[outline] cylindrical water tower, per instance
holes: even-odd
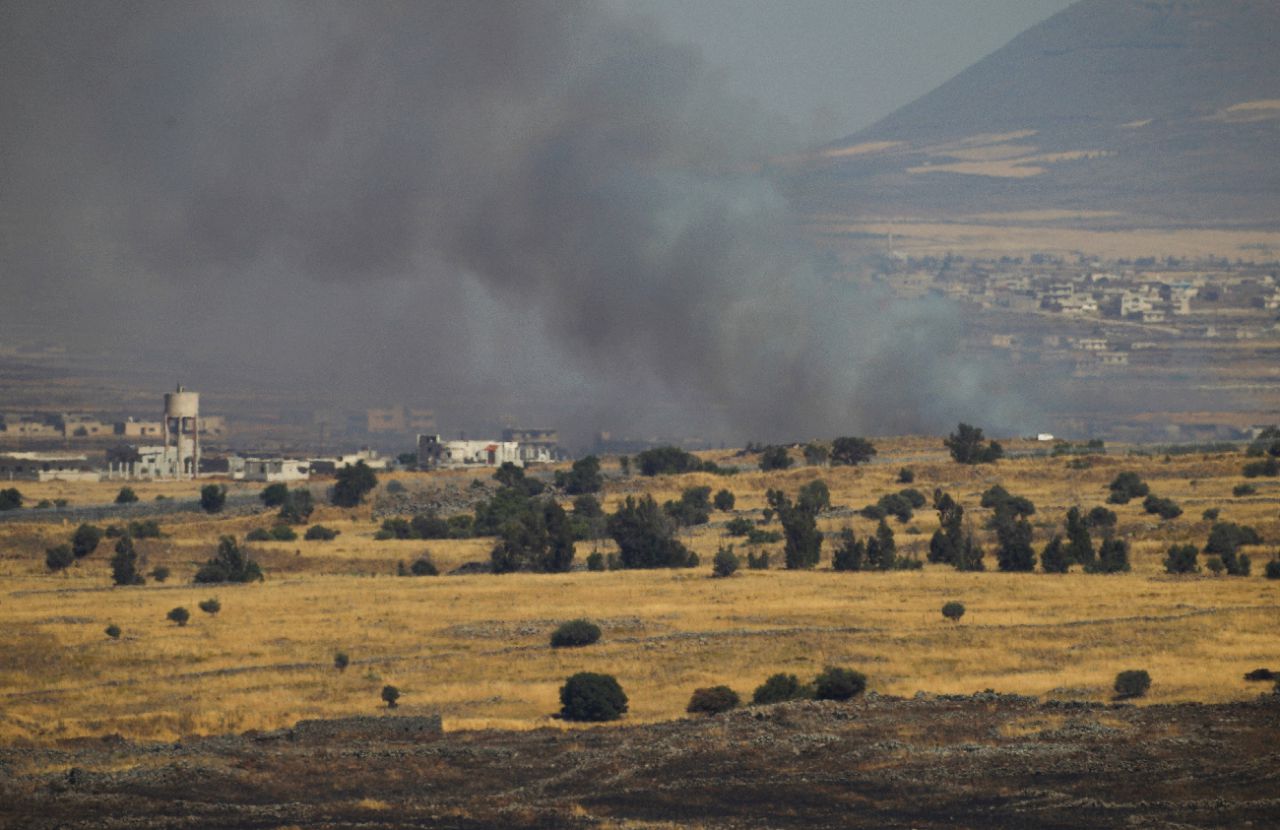
[[[166,462],[172,461],[172,472],[176,479],[194,478],[199,470],[200,451],[199,440],[199,393],[188,392],[180,384],[174,393],[165,393],[163,429]]]

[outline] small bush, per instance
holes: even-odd
[[[778,673],[767,678],[765,682],[754,690],[752,700],[752,705],[767,705],[809,697],[809,690],[802,685],[794,674]]]
[[[1186,544],[1171,546],[1163,563],[1167,574],[1176,574],[1195,573],[1200,571],[1197,561],[1199,550],[1194,545]]]
[[[65,569],[75,562],[75,557],[71,546],[64,544],[47,549],[45,560],[47,568],[53,572],[61,571]]]
[[[730,491],[726,489],[722,489],[715,494],[713,501],[713,506],[718,510],[723,512],[733,510],[736,502],[734,494]]]
[[[1265,567],[1264,574],[1267,579],[1274,580],[1280,580],[1280,560],[1274,559],[1268,561]]]
[[[898,474],[897,483],[910,484],[914,482],[915,476],[914,472],[909,468],[901,468]]]
[[[381,699],[387,704],[388,708],[396,708],[399,699],[401,695],[400,691],[394,685],[384,685],[381,694]]]
[[[211,598],[206,600],[199,602],[198,607],[201,611],[210,615],[216,615],[221,609],[221,603],[215,598]]]
[[[294,541],[298,538],[295,530],[291,527],[287,525],[276,525],[270,531],[270,538],[275,541]]]
[[[185,626],[190,618],[189,611],[184,607],[177,607],[170,610],[166,616],[167,619],[175,623],[179,626]]]
[[[716,714],[737,708],[741,702],[738,694],[727,686],[719,685],[713,687],[699,688],[694,691],[686,708],[686,712],[693,714]]]
[[[102,537],[102,531],[95,526],[88,524],[81,524],[75,532],[72,538],[72,549],[76,558],[83,558],[93,553],[97,548]]]
[[[121,635],[121,630],[116,624],[109,624],[103,632],[111,639],[118,639]]]
[[[966,609],[962,602],[954,601],[949,601],[942,606],[941,612],[944,617],[953,622],[957,622],[964,616]]]
[[[304,539],[308,541],[331,541],[339,535],[340,531],[328,528],[322,525],[317,524],[308,528],[304,535]]]
[[[768,551],[761,551],[758,555],[749,551],[747,558],[747,567],[751,570],[769,570],[769,561],[770,557]]]
[[[559,693],[562,706],[560,714],[563,719],[574,721],[601,722],[619,719],[628,709],[628,699],[617,680],[611,675],[587,672],[581,672],[569,677]]]
[[[1182,510],[1173,500],[1156,496],[1153,494],[1148,496],[1144,499],[1143,507],[1146,513],[1159,515],[1163,519],[1172,519],[1182,515]]]
[[[126,504],[138,502],[138,497],[131,487],[124,486],[118,493],[115,499],[115,504]]]
[[[156,566],[150,573],[151,578],[160,583],[165,582],[171,574],[170,568],[163,566]]]
[[[336,669],[341,672],[349,666],[350,660],[348,655],[344,652],[339,651],[334,654],[333,664]]]
[[[436,576],[440,573],[429,553],[424,553],[419,558],[414,561],[410,567],[410,572],[415,576]]]
[[[1208,508],[1202,512],[1202,518],[1207,521],[1216,521],[1220,515],[1220,508]]]
[[[601,635],[601,629],[594,623],[586,619],[576,619],[561,624],[551,635],[550,644],[552,648],[577,647],[583,647],[597,642]]]
[[[1244,483],[1235,486],[1232,491],[1234,497],[1239,497],[1255,495],[1257,491],[1256,487],[1251,484]]]
[[[1134,498],[1143,498],[1149,494],[1149,487],[1135,472],[1122,472],[1115,477],[1109,486],[1111,493],[1108,499],[1108,503],[1121,504],[1126,504]]]
[[[255,528],[246,534],[246,541],[251,541],[255,542],[264,541],[270,541],[272,538],[271,533],[267,530],[263,528]]]
[[[863,693],[866,687],[866,675],[848,668],[828,666],[816,678],[814,684],[814,697],[818,700],[832,700],[841,701],[848,700]]]
[[[1205,566],[1213,575],[1218,576],[1225,570],[1225,565],[1221,557],[1215,555],[1208,558],[1205,563]]]
[[[398,494],[406,492],[406,487],[401,482],[392,480],[388,482],[385,487],[385,491],[390,494]]]
[[[155,520],[142,520],[138,521],[133,521],[128,524],[128,535],[138,539],[148,539],[161,538],[163,534],[157,521]]]
[[[259,493],[259,497],[265,507],[279,507],[284,503],[288,496],[289,492],[286,484],[282,483],[271,483]]]
[[[210,484],[205,486],[201,489],[200,502],[201,508],[207,513],[219,513],[226,504],[227,489],[224,485]]]
[[[1151,685],[1151,678],[1146,670],[1127,670],[1119,673],[1115,679],[1114,688],[1117,698],[1131,698],[1144,696]]]
[[[720,547],[717,551],[713,560],[713,576],[721,578],[731,577],[738,569],[740,565],[739,557],[734,553],[733,545],[726,547]]]
[[[586,561],[587,570],[594,572],[603,572],[606,568],[605,556],[598,551],[594,551],[587,556]]]

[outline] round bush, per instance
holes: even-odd
[[[247,533],[246,537],[246,541],[267,541],[271,540],[271,533],[267,530],[263,528],[255,528]]]
[[[752,705],[768,705],[808,697],[807,691],[802,685],[794,674],[777,673],[771,676],[761,685],[754,690],[752,698]]]
[[[828,700],[845,701],[863,693],[866,687],[866,675],[848,668],[827,666],[817,677],[814,686],[814,697],[819,700]]]
[[[381,699],[387,703],[388,708],[395,708],[398,704],[398,700],[400,696],[399,690],[394,685],[385,685],[382,690],[381,695]]]
[[[221,605],[219,600],[215,598],[211,598],[200,602],[198,604],[199,609],[203,612],[212,615],[216,615],[221,609]]]
[[[551,634],[550,645],[554,648],[587,646],[598,641],[601,635],[601,630],[597,625],[586,619],[577,619],[562,624]]]
[[[1280,580],[1280,560],[1274,560],[1274,559],[1266,563],[1264,574],[1267,579],[1274,580]]]
[[[121,635],[121,630],[116,624],[111,624],[106,627],[104,632],[110,639],[118,639]]]
[[[416,576],[437,576],[439,572],[428,552],[424,554],[414,561],[410,567],[411,573]]]
[[[350,660],[348,655],[344,652],[339,651],[334,654],[334,665],[337,670],[343,671],[348,667]]]
[[[627,711],[628,699],[615,678],[610,675],[587,672],[582,672],[569,677],[560,690],[560,699],[562,704],[561,715],[565,720],[595,722],[616,720]]]
[[[1119,673],[1115,678],[1114,689],[1118,698],[1129,698],[1145,696],[1151,684],[1151,678],[1146,670],[1127,670]]]
[[[941,612],[944,617],[954,622],[959,621],[964,615],[966,610],[964,605],[957,601],[949,601],[942,606]]]
[[[170,569],[164,566],[158,566],[152,569],[150,576],[156,581],[162,583],[171,575]]]
[[[175,623],[180,626],[185,626],[190,617],[189,611],[184,607],[177,607],[170,610],[167,615],[167,619]]]
[[[713,576],[722,578],[731,576],[738,570],[740,563],[738,556],[734,553],[733,546],[719,548],[713,559]]]
[[[700,688],[694,691],[687,706],[686,711],[691,714],[715,714],[734,709],[740,705],[739,695],[729,687],[722,685],[712,687]]]
[[[605,558],[600,552],[595,551],[588,555],[586,562],[588,571],[597,572],[601,572],[606,569]]]

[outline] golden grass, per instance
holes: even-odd
[[[1259,692],[1240,677],[1257,665],[1278,668],[1274,632],[1280,585],[1258,576],[1270,548],[1253,549],[1255,575],[1249,578],[1169,577],[1159,563],[1170,543],[1203,543],[1210,524],[1199,517],[1207,506],[1221,507],[1223,519],[1251,523],[1269,540],[1280,538],[1280,481],[1261,480],[1257,497],[1233,499],[1241,455],[1145,459],[1106,457],[1087,470],[1068,470],[1063,459],[1025,459],[969,469],[946,461],[935,438],[882,442],[882,462],[868,467],[623,481],[606,494],[610,506],[630,492],[651,492],[661,501],[697,483],[732,489],[745,516],[761,509],[766,487],[793,490],[817,476],[829,482],[835,504],[857,508],[894,489],[899,466],[912,466],[922,492],[941,485],[960,499],[980,525],[979,494],[996,481],[1037,503],[1037,547],[1057,528],[1068,506],[1102,504],[1107,481],[1122,469],[1139,469],[1157,493],[1176,499],[1187,513],[1175,522],[1159,522],[1135,504],[1118,507],[1120,534],[1133,542],[1134,572],[1122,576],[962,573],[938,565],[899,574],[745,571],[728,580],[711,579],[708,566],[724,530],[715,524],[683,534],[704,565],[685,571],[398,578],[394,566],[427,550],[444,569],[487,557],[490,540],[377,542],[368,507],[353,511],[322,508],[315,518],[343,532],[334,542],[265,543],[253,547],[269,576],[261,585],[208,587],[189,584],[196,565],[210,554],[217,536],[271,523],[269,517],[222,518],[194,515],[161,520],[170,537],[142,543],[148,565],[165,564],[175,572],[168,584],[111,588],[104,549],[62,575],[43,573],[42,547],[66,536],[66,527],[0,524],[0,619],[6,632],[0,650],[0,741],[35,740],[114,733],[145,739],[282,727],[302,718],[377,712],[382,684],[400,687],[402,713],[441,712],[449,729],[554,726],[558,686],[575,670],[615,673],[631,698],[630,722],[679,717],[693,688],[726,682],[745,695],[776,670],[810,676],[828,663],[854,666],[869,674],[871,689],[883,693],[998,691],[1105,700],[1118,670],[1145,667],[1153,677],[1150,702],[1234,700]],[[587,649],[552,651],[546,641],[557,622],[581,616],[597,619],[606,631],[602,642]],[[894,523],[900,549],[923,555],[937,519],[926,509],[905,526]],[[958,625],[943,620],[938,609],[949,599],[963,600],[969,611]],[[827,532],[848,524],[864,535],[874,524],[856,517],[822,519]],[[165,621],[166,611],[182,604],[194,615],[185,628]],[[210,595],[223,603],[216,618],[195,610]],[[345,673],[332,667],[339,649],[352,658]],[[110,622],[125,632],[117,642],[102,633]],[[409,487],[430,481],[426,475],[402,477]]]

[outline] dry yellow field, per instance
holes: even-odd
[[[1068,469],[1066,459],[1026,458],[973,468],[946,461],[936,438],[882,441],[879,463],[855,469],[804,468],[721,478],[701,474],[610,482],[609,507],[629,493],[650,492],[662,501],[697,483],[732,489],[740,515],[757,515],[769,486],[791,491],[818,476],[830,484],[834,505],[856,509],[893,490],[899,467],[912,466],[920,491],[943,486],[982,524],[979,493],[996,482],[1036,503],[1036,548],[1042,546],[1069,506],[1103,504],[1108,481],[1120,470],[1139,470],[1155,492],[1181,503],[1185,515],[1168,523],[1144,514],[1137,502],[1117,508],[1120,535],[1133,542],[1133,573],[1116,575],[998,574],[989,543],[986,573],[966,574],[932,564],[917,572],[843,574],[829,571],[829,545],[816,572],[741,571],[731,579],[710,578],[710,557],[723,540],[725,513],[683,537],[702,557],[702,567],[680,571],[397,577],[396,565],[428,549],[443,571],[487,556],[492,541],[375,541],[369,506],[351,512],[323,507],[314,519],[343,532],[335,541],[252,544],[268,578],[261,584],[213,587],[189,584],[196,567],[211,554],[218,535],[271,524],[270,517],[161,517],[168,538],[139,542],[148,569],[162,563],[174,571],[168,582],[123,589],[109,585],[109,543],[62,575],[44,572],[43,549],[68,537],[71,527],[0,523],[0,742],[116,733],[145,739],[282,727],[301,718],[375,712],[384,683],[400,688],[402,712],[442,712],[447,728],[530,727],[554,724],[558,686],[574,671],[615,673],[631,699],[630,722],[677,718],[695,687],[726,682],[744,695],[777,670],[810,677],[826,663],[854,666],[869,675],[871,690],[883,694],[966,693],[986,689],[1067,698],[1105,700],[1118,670],[1145,667],[1154,679],[1148,702],[1234,700],[1262,691],[1241,676],[1258,665],[1280,669],[1280,583],[1260,576],[1280,537],[1280,481],[1260,478],[1256,496],[1232,498],[1243,456],[1102,457],[1088,470]],[[1172,542],[1204,543],[1210,525],[1200,514],[1215,505],[1227,520],[1253,525],[1270,544],[1248,550],[1255,561],[1251,577],[1166,576],[1159,562]],[[552,651],[547,637],[558,622],[583,615],[602,623],[604,638],[586,649]],[[927,507],[896,530],[899,549],[924,555],[937,518]],[[849,524],[862,536],[874,523],[836,515],[820,521],[825,531]],[[943,620],[938,609],[951,598],[964,602],[968,612],[958,625]],[[181,628],[164,619],[175,605],[190,608],[193,620]],[[438,483],[432,475],[398,474],[408,488]],[[207,597],[218,597],[223,610],[213,618],[195,609]],[[332,666],[335,651],[348,653],[352,664],[342,673]],[[191,497],[195,486],[168,485],[172,495]],[[80,503],[105,500],[75,492],[59,495]],[[124,630],[118,641],[103,635],[110,622]],[[580,562],[593,543],[578,543]]]

